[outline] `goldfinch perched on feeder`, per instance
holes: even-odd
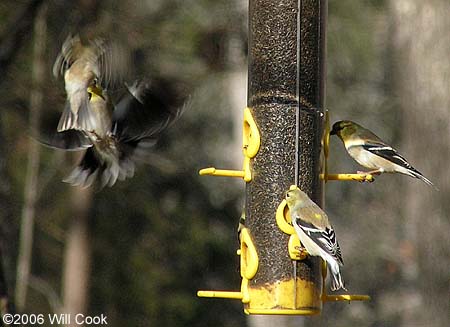
[[[311,256],[319,256],[327,262],[331,275],[331,291],[342,289],[346,290],[343,280],[340,273],[340,266],[344,266],[340,248],[333,229],[329,222],[328,217],[325,212],[302,191],[297,188],[288,191],[286,194],[286,201],[290,212],[292,223],[302,245]]]
[[[105,88],[111,84],[120,81],[124,76],[128,66],[125,52],[116,45],[100,39],[83,43],[78,35],[74,36],[69,36],[63,44],[61,51],[56,60],[53,67],[53,73],[55,77],[63,74],[66,88],[68,104],[62,114],[57,129],[60,132],[71,129],[82,130],[93,130],[96,124],[95,119],[89,110],[88,101],[89,103],[87,88],[96,83]]]
[[[330,135],[337,135],[342,141],[349,155],[361,165],[373,170],[367,173],[373,174],[390,173],[399,173],[419,179],[429,185],[433,185],[433,183],[412,166],[408,162],[405,158],[400,155],[396,150],[384,142],[372,132],[352,121],[345,120],[336,122],[331,130]]]
[[[184,107],[171,110],[157,99],[150,91],[150,84],[146,81],[137,81],[131,86],[127,87],[127,94],[123,96],[112,111],[106,92],[97,86],[88,87],[89,100],[88,107],[95,123],[93,131],[81,131],[70,130],[57,133],[48,141],[42,141],[49,146],[71,151],[87,148],[86,152],[78,165],[74,170],[64,181],[74,185],[89,187],[98,179],[101,187],[114,185],[118,179],[123,180],[127,178],[131,178],[134,174],[136,162],[146,162],[150,148],[155,144],[161,133],[180,117]]]

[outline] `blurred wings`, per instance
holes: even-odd
[[[125,154],[131,154],[130,151],[142,158],[142,156],[147,149],[154,145],[163,131],[169,127],[179,118],[186,108],[188,102],[183,106],[172,108],[166,101],[151,90],[150,82],[146,80],[137,81],[131,86],[127,86],[127,94],[123,96],[115,108],[113,115],[113,132]]]
[[[74,130],[67,130],[62,132],[55,132],[50,135],[42,136],[38,137],[39,142],[45,145],[53,148],[60,149],[68,151],[77,151],[86,149],[92,146],[91,141],[82,133],[78,131]]]
[[[98,68],[98,82],[104,89],[117,87],[121,85],[124,79],[126,79],[130,71],[130,56],[127,50],[117,42],[107,41],[101,38],[94,39],[93,41],[88,41],[84,45],[79,35],[69,35],[62,46],[61,51],[57,57],[53,66],[53,73],[54,77],[63,76],[76,60],[84,60],[89,61]]]

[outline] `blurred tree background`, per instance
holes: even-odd
[[[0,252],[10,300],[15,295],[21,222],[35,202],[30,274],[23,312],[43,313],[60,312],[78,306],[91,315],[105,313],[111,326],[234,326],[257,325],[256,320],[246,320],[239,301],[200,299],[195,296],[197,289],[239,289],[236,229],[241,208],[244,185],[242,181],[197,176],[198,169],[209,166],[237,168],[241,165],[240,149],[241,113],[246,101],[247,3],[240,0],[141,0],[111,1],[80,0],[26,1],[0,2],[0,84],[0,178]],[[438,186],[438,191],[405,176],[380,176],[372,185],[330,182],[326,188],[327,209],[339,238],[345,260],[344,274],[350,293],[369,294],[373,300],[366,303],[325,303],[322,316],[294,320],[272,319],[278,326],[450,326],[450,252],[449,187],[450,71],[450,3],[446,0],[406,0],[374,1],[329,0],[327,102],[333,120],[350,118],[368,127],[394,146]],[[74,156],[36,145],[30,136],[31,124],[45,126],[62,111],[65,97],[63,82],[52,77],[51,68],[64,39],[73,32],[116,39],[128,47],[133,57],[137,75],[151,76],[155,90],[169,103],[179,105],[189,97],[190,107],[155,147],[151,164],[139,167],[135,177],[98,192],[81,191],[61,182],[74,166]],[[346,156],[339,141],[332,139],[330,171],[352,172],[360,168]],[[0,280],[0,297],[6,289]]]

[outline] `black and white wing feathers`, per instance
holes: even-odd
[[[324,251],[332,256],[341,265],[343,265],[343,260],[340,247],[338,242],[334,231],[331,227],[327,227],[324,229],[320,229],[316,227],[312,224],[297,218],[295,223]]]
[[[416,171],[417,173],[417,170],[409,164],[409,162],[394,149],[386,144],[378,143],[367,143],[361,146],[366,150],[370,152],[400,166],[409,170]]]
[[[386,160],[387,160],[394,164],[399,166],[407,171],[408,174],[419,179],[420,179],[430,186],[434,184],[429,180],[420,172],[416,169],[402,156],[393,148],[383,143],[377,143],[368,143],[361,145],[363,149]]]

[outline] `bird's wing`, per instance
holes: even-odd
[[[416,171],[416,169],[412,167],[406,159],[402,156],[394,149],[388,145],[383,143],[378,143],[372,142],[374,143],[368,143],[361,145],[363,149],[369,152],[385,159],[404,168],[409,170]]]
[[[31,136],[44,145],[53,148],[69,151],[79,151],[91,147],[92,143],[84,133],[78,130],[70,129],[58,132],[56,127],[58,123],[59,115],[55,112],[49,112],[42,118],[40,126],[38,131],[30,131]],[[67,105],[64,112],[70,111]]]
[[[301,228],[319,247],[327,253],[331,255],[343,266],[343,261],[341,252],[340,247],[336,238],[335,233],[331,226],[322,229],[297,217],[295,218],[295,222],[299,228]]]
[[[92,42],[96,48],[98,65],[100,74],[99,79],[100,85],[105,89],[121,87],[123,82],[129,74],[130,70],[130,56],[128,51],[122,46],[118,42],[106,41],[102,39],[97,39]]]
[[[122,85],[123,80],[127,77],[130,70],[130,56],[128,51],[118,43],[100,38],[97,38],[83,45],[79,35],[71,36],[70,34],[63,44],[61,51],[55,61],[53,68],[53,73],[55,77],[63,75],[77,59],[83,58],[84,61],[90,63],[94,69],[99,83],[104,89],[115,88]]]
[[[179,118],[186,107],[177,107],[170,101],[174,101],[174,95],[170,94],[171,85],[165,86],[164,82],[160,82],[159,89],[154,90],[149,81],[144,79],[136,81],[132,86],[127,86],[127,92],[119,101],[115,107],[112,118],[112,133],[115,137],[117,141],[117,146],[120,153],[120,163],[124,162],[128,160],[143,162],[149,162],[151,153],[150,149],[155,145],[161,134]]]
[[[135,163],[128,159],[121,161],[120,163],[114,160],[115,158],[101,153],[94,147],[88,148],[79,164],[77,166],[63,181],[75,186],[88,187],[96,183],[100,190],[101,189],[106,186],[112,187],[118,180],[125,180],[126,178],[130,178],[134,175],[135,167]]]
[[[118,102],[113,113],[113,131],[120,141],[125,142],[130,142],[145,139],[148,141],[157,139],[159,135],[179,118],[185,107],[171,108],[166,103],[165,99],[159,96],[151,90],[149,81],[141,81],[128,88],[128,93]]]
[[[132,140],[122,141],[116,144],[118,148],[120,155],[120,162],[126,162],[131,161],[136,162],[140,162],[144,163],[149,162],[151,153],[150,149],[157,143],[157,138],[142,138],[137,140]]]
[[[329,222],[327,214],[314,202],[310,200],[309,204],[307,204],[298,209],[299,214],[304,221],[313,225],[320,229],[324,229],[329,226]]]
[[[74,186],[79,186],[85,188],[91,186],[96,180],[100,171],[100,175],[106,168],[106,165],[103,163],[96,157],[94,148],[89,148],[84,155],[82,159],[78,165],[63,181],[70,184]]]
[[[37,140],[44,145],[53,148],[60,149],[68,151],[77,151],[82,150],[88,148],[92,146],[91,142],[83,133],[76,130],[68,130],[61,132],[54,132],[53,134],[44,136],[41,135],[37,137]]]
[[[53,75],[56,77],[63,76],[65,72],[72,64],[78,55],[82,48],[81,41],[78,35],[72,36],[74,35],[69,35],[66,39],[63,44],[60,52],[57,57],[53,66]]]

